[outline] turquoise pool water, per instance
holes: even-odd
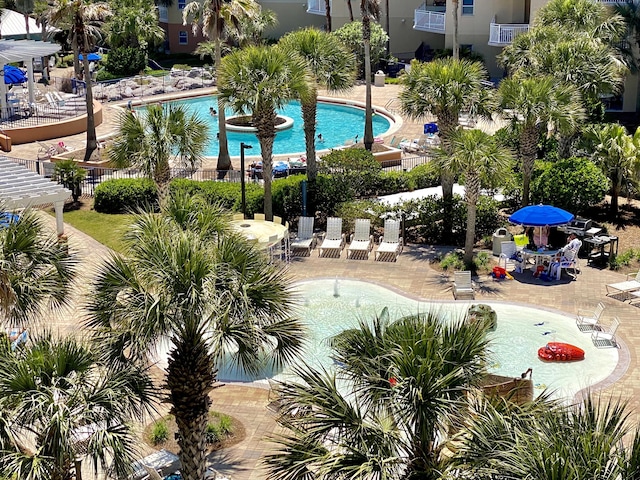
[[[364,109],[353,106],[322,102],[318,102],[316,134],[322,134],[323,142],[316,141],[316,149],[321,150],[333,148],[344,145],[347,140],[355,140],[356,136],[361,140],[364,132]],[[292,101],[281,110],[279,114],[292,118],[294,122],[293,127],[277,133],[273,149],[273,155],[301,153],[305,153],[305,143],[300,104],[296,101]],[[217,156],[219,151],[219,145],[216,138],[219,131],[217,117],[212,117],[209,113],[210,106],[218,109],[216,96],[200,97],[176,101],[171,103],[186,105],[190,110],[209,122],[209,130],[211,141],[205,154],[207,156]],[[251,156],[260,155],[260,145],[254,133],[227,132],[230,156],[239,156],[240,142],[249,143],[253,148],[245,153]],[[391,127],[391,122],[387,117],[380,115],[373,115],[373,126],[374,136],[382,135]],[[232,116],[233,112],[229,108],[225,112],[227,116]]]
[[[612,374],[618,362],[618,350],[614,348],[597,348],[592,344],[590,334],[580,332],[576,327],[574,318],[540,309],[518,305],[486,302],[498,313],[498,328],[489,334],[491,355],[490,370],[500,375],[517,376],[529,368],[533,369],[533,381],[538,394],[546,388],[556,391],[556,398],[572,398],[579,390],[604,380]],[[469,306],[467,302],[447,303],[432,303],[415,301],[383,287],[371,283],[345,279],[335,280],[320,279],[297,283],[297,288],[301,305],[299,314],[308,326],[310,336],[303,358],[309,365],[333,368],[327,339],[345,329],[357,327],[359,318],[371,319],[386,306],[392,318],[420,312],[436,311],[451,319],[461,318]],[[537,358],[537,349],[550,341],[567,342],[582,348],[585,352],[585,361],[567,363],[557,362],[543,362]],[[221,368],[219,374],[219,379],[229,381],[249,381],[274,377],[278,379],[291,379],[289,368],[279,372],[265,370],[253,379],[228,368]]]

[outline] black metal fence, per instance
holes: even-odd
[[[82,195],[88,197],[94,197],[95,188],[104,181],[114,179],[137,178],[143,178],[144,174],[139,169],[117,169],[98,167],[82,167],[87,170],[87,174],[81,185]],[[198,181],[209,181],[240,182],[242,173],[238,170],[224,171],[213,169],[172,169],[172,178],[186,178]],[[31,160],[8,157],[13,162],[21,165],[34,172],[47,178],[52,178],[55,164],[49,161],[37,160]],[[428,162],[431,157],[421,156],[403,158],[399,164],[397,160],[383,163],[383,169],[387,171],[408,171],[417,166]],[[303,173],[298,168],[290,173]],[[246,177],[246,181],[257,181],[259,180]]]

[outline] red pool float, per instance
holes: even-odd
[[[584,359],[585,352],[580,348],[570,344],[558,342],[550,342],[545,346],[541,347],[538,351],[538,356],[541,360],[548,361],[578,361]]]

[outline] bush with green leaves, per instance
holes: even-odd
[[[87,174],[87,170],[79,166],[76,161],[72,159],[57,161],[54,165],[54,170],[52,175],[52,179],[71,191],[73,200],[73,201],[77,203],[82,193],[82,183]]]
[[[232,211],[241,211],[241,183],[207,181],[201,182],[188,179],[176,179],[171,182],[170,189],[172,193],[175,191],[183,191],[190,195],[200,194],[208,202],[212,204],[219,204],[225,208]],[[253,183],[245,184],[246,212],[248,216],[253,216],[254,213],[262,211],[263,207],[264,192],[261,186]]]
[[[111,50],[105,66],[106,71],[114,75],[127,76],[136,75],[145,70],[146,64],[146,55],[144,51],[140,49],[131,47],[118,47]]]
[[[303,206],[302,195],[302,182],[306,180],[306,175],[294,175],[287,177],[274,180],[272,184],[272,194],[273,210],[275,214],[287,219],[292,220],[301,215]]]
[[[577,214],[583,212],[590,207],[603,201],[608,189],[608,179],[597,166],[589,159],[572,157],[554,162],[537,161],[531,188],[531,194],[532,202],[550,204]]]
[[[410,190],[429,188],[440,185],[440,175],[432,162],[419,165],[411,169],[407,174],[409,177]]]
[[[348,232],[354,232],[355,228],[355,220],[359,218],[368,219],[370,220],[373,226],[382,226],[382,221],[376,212],[376,208],[380,205],[372,200],[356,200],[354,201],[341,203],[337,208],[335,215],[343,219],[343,231]]]
[[[350,51],[354,53],[358,63],[358,70],[361,78],[364,78],[364,48],[362,40],[362,21],[356,21],[347,23],[331,34],[337,36],[340,40]],[[389,37],[379,23],[371,21],[370,54],[372,69],[379,64],[382,59],[386,57],[386,45]]]
[[[127,213],[142,210],[156,209],[158,205],[158,198],[156,186],[152,180],[144,178],[137,178],[133,179],[113,179],[105,181],[96,187],[94,194],[94,208],[97,212],[104,213]]]
[[[232,424],[232,418],[228,415],[217,412],[210,412],[211,421],[207,423],[206,432],[206,444],[211,445],[220,442],[233,433]]]
[[[162,419],[154,423],[150,435],[150,440],[153,445],[158,445],[162,444],[168,440],[169,434],[169,429],[168,424],[166,419]]]
[[[336,184],[335,188],[345,200],[356,198],[368,197],[376,194],[382,168],[371,152],[361,148],[350,148],[346,149],[335,150],[324,156],[319,164],[319,172],[331,176],[331,181]]]
[[[378,186],[376,190],[377,195],[384,195],[413,190],[411,181],[411,177],[408,172],[400,171],[380,171],[378,178]]]

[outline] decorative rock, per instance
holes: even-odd
[[[489,330],[494,331],[497,327],[497,314],[489,305],[483,304],[473,304],[468,310],[466,319],[470,324],[476,323],[482,321],[488,321]]]

